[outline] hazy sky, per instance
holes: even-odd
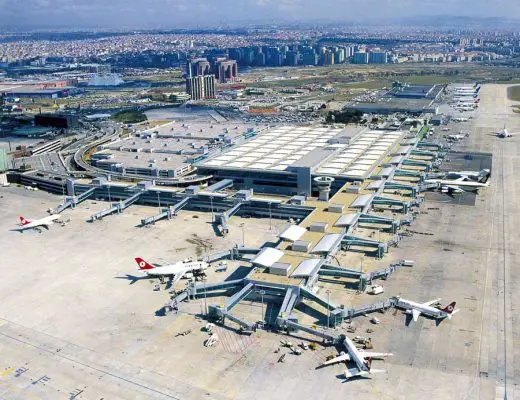
[[[54,27],[81,27],[138,28],[197,26],[226,23],[268,22],[328,20],[333,21],[356,21],[387,18],[396,18],[417,15],[447,15],[489,17],[510,17],[520,18],[520,0],[0,0],[0,26],[25,28]]]

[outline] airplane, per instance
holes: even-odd
[[[383,358],[394,355],[391,353],[382,353],[366,351],[357,348],[351,339],[346,336],[343,343],[347,351],[347,353],[338,356],[328,361],[324,362],[321,366],[323,367],[342,362],[353,361],[357,366],[353,368],[347,368],[344,374],[346,379],[359,376],[365,376],[371,374],[385,372],[382,370],[377,370],[371,369],[372,358]]]
[[[458,141],[463,139],[467,137],[469,135],[465,134],[456,134],[454,135],[447,135],[446,138],[450,141]]]
[[[462,177],[466,177],[472,180],[485,183],[489,177],[491,173],[490,169],[483,169],[479,171],[449,171],[445,177],[449,179],[457,179]]]
[[[159,278],[163,282],[165,277],[170,279],[170,285],[172,285],[178,281],[188,273],[202,272],[208,268],[209,264],[205,262],[181,261],[173,264],[158,266],[154,266],[139,257],[135,258],[140,270],[150,277]]]
[[[462,177],[453,180],[441,179],[426,179],[423,183],[432,184],[438,184],[441,188],[441,190],[446,191],[450,190],[456,193],[461,193],[467,191],[477,191],[481,188],[490,186],[488,182],[476,182],[467,176],[460,176]]]
[[[29,229],[35,229],[40,231],[40,226],[48,230],[51,224],[59,219],[60,215],[56,214],[52,215],[39,219],[35,220],[29,220],[20,215],[20,226],[19,230],[22,232]]]
[[[468,121],[468,118],[460,117],[457,117],[453,118],[454,121],[459,122],[464,122]]]
[[[437,303],[441,300],[440,298],[430,301],[423,303],[419,303],[408,300],[398,297],[396,297],[396,302],[395,306],[405,310],[406,314],[411,315],[414,322],[416,322],[421,314],[435,319],[440,320],[447,318],[450,319],[456,313],[460,311],[459,309],[455,309],[456,302],[453,302],[442,308],[433,307],[432,305]]]
[[[518,134],[520,132],[509,132],[504,124],[504,127],[502,131],[496,133],[497,137],[504,138],[511,137]]]

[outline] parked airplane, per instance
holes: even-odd
[[[173,264],[158,266],[154,266],[139,257],[135,258],[140,270],[147,274],[150,277],[158,277],[162,282],[165,278],[169,278],[172,286],[175,283],[188,273],[193,273],[202,272],[207,269],[209,265],[205,262],[181,261]]]
[[[469,135],[467,134],[457,134],[453,135],[447,135],[446,138],[450,141],[459,141],[467,137]]]
[[[29,229],[41,230],[38,228],[42,227],[49,230],[50,225],[60,218],[60,215],[56,214],[57,215],[51,215],[40,219],[34,220],[30,220],[26,219],[22,216],[20,216],[20,226],[19,230],[22,231]]]
[[[338,356],[322,364],[322,366],[326,366],[342,362],[353,361],[356,365],[356,367],[345,370],[345,378],[347,379],[358,376],[365,376],[369,374],[384,372],[383,370],[377,370],[371,369],[372,358],[382,358],[392,356],[392,353],[381,353],[366,351],[357,348],[351,339],[346,336],[343,343],[347,351],[347,353]]]
[[[398,297],[396,297],[396,307],[404,309],[406,313],[412,316],[413,321],[417,321],[419,316],[422,314],[435,319],[441,320],[445,318],[451,319],[452,315],[453,315],[459,311],[459,309],[455,309],[456,302],[452,302],[443,308],[438,308],[431,305],[436,304],[442,299],[437,299],[423,303],[419,303],[408,300]]]
[[[505,125],[504,126],[503,130],[496,133],[497,137],[504,138],[511,137],[518,134],[520,132],[512,132],[508,131]]]
[[[441,188],[441,190],[450,190],[454,192],[459,193],[466,191],[478,191],[480,188],[489,186],[489,183],[485,182],[477,182],[473,180],[466,176],[461,177],[453,180],[447,179],[426,179],[423,183],[432,184],[438,184]]]
[[[445,178],[450,179],[458,179],[462,177],[466,177],[477,182],[486,183],[491,173],[490,169],[483,169],[479,171],[450,171],[446,174]]]

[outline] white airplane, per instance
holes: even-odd
[[[56,214],[57,215],[51,215],[40,219],[34,220],[30,220],[26,219],[22,216],[20,216],[20,226],[19,230],[22,231],[32,229],[41,230],[38,228],[42,227],[49,230],[50,225],[60,218],[60,215]]]
[[[322,364],[322,366],[326,366],[342,362],[353,361],[356,365],[356,367],[345,370],[345,378],[347,379],[358,376],[365,376],[371,374],[385,372],[382,370],[377,370],[371,369],[372,358],[382,358],[392,356],[392,353],[382,353],[365,351],[357,348],[351,339],[346,336],[343,343],[347,351],[347,353],[338,356]]]
[[[435,319],[441,320],[445,318],[451,319],[452,316],[460,310],[455,308],[456,302],[452,302],[443,308],[432,307],[432,305],[437,303],[441,300],[440,298],[430,301],[423,303],[419,303],[408,300],[398,297],[396,297],[396,307],[404,309],[407,314],[411,315],[414,322],[416,322],[421,314],[431,317]]]
[[[457,134],[453,135],[448,135],[446,136],[449,141],[459,141],[467,137],[469,135],[465,134]]]
[[[459,193],[466,191],[478,191],[478,189],[489,186],[489,182],[477,182],[471,179],[467,176],[460,176],[462,177],[453,180],[443,179],[427,179],[423,182],[433,184],[438,184],[441,188],[441,190],[446,191],[450,190],[454,192]]]
[[[160,266],[154,266],[139,257],[135,258],[135,260],[139,267],[139,269],[150,277],[159,278],[162,282],[165,277],[170,279],[171,285],[175,283],[188,273],[198,272],[202,272],[208,268],[209,264],[205,262],[194,262],[190,261],[186,262],[182,261],[172,264]]]
[[[512,132],[508,131],[505,125],[504,126],[503,130],[496,133],[497,137],[504,138],[511,137],[518,134],[520,132]]]
[[[472,180],[479,182],[486,182],[489,177],[491,173],[490,169],[483,169],[479,171],[449,171],[446,176],[449,179],[457,179],[462,177],[466,177]]]

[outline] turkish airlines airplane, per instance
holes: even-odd
[[[351,339],[346,336],[343,343],[347,351],[348,352],[323,363],[322,366],[326,366],[341,362],[352,361],[356,364],[356,367],[346,369],[344,375],[346,379],[358,376],[365,376],[371,374],[385,372],[382,370],[377,370],[371,369],[372,358],[382,358],[392,356],[392,353],[381,353],[365,351],[357,348]]]
[[[433,307],[432,305],[438,303],[441,299],[437,299],[423,303],[419,303],[397,297],[396,307],[404,309],[407,314],[412,315],[413,322],[416,322],[421,314],[428,316],[435,319],[443,319],[447,318],[450,319],[456,313],[460,311],[459,309],[455,309],[456,302],[453,302],[442,308]]]
[[[195,262],[191,261],[187,262],[181,261],[173,264],[158,266],[152,265],[138,256],[135,260],[141,270],[150,277],[159,278],[162,282],[165,277],[170,279],[172,285],[181,279],[186,273],[192,272],[202,272],[208,268],[209,264],[205,262]]]
[[[40,226],[48,230],[49,230],[50,225],[60,218],[60,215],[56,214],[57,215],[51,215],[40,219],[34,220],[30,220],[26,219],[22,216],[20,216],[20,226],[19,230],[22,231],[30,229],[34,229],[39,230]]]

